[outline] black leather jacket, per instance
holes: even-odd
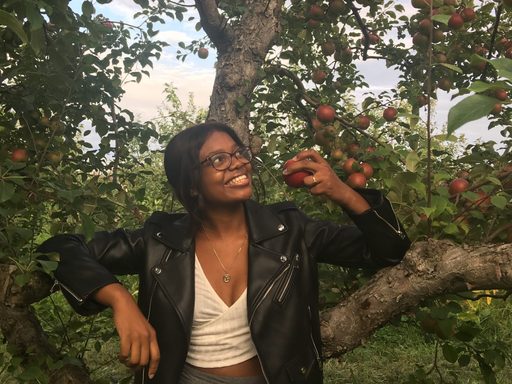
[[[306,216],[290,203],[263,206],[251,200],[245,203],[250,242],[249,251],[247,306],[250,330],[268,384],[303,383],[322,383],[320,329],[319,325],[317,263],[324,262],[349,267],[362,267],[377,268],[399,263],[410,244],[388,201],[377,191],[365,190],[360,192],[369,202],[373,209],[352,218],[356,226],[337,225],[330,222],[314,220]],[[189,215],[156,212],[148,219],[143,228],[131,232],[123,230],[97,233],[92,241],[86,244],[80,235],[57,235],[40,246],[42,252],[59,252],[62,258],[54,275],[72,306],[81,314],[93,314],[104,308],[90,298],[91,294],[101,287],[116,281],[115,274],[139,274],[139,306],[156,331],[161,354],[161,360],[156,376],[150,381],[144,369],[136,378],[136,383],[177,384],[187,354],[194,308],[194,247]]]

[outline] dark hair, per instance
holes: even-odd
[[[233,129],[225,124],[216,122],[205,122],[207,123],[198,124],[185,129],[174,136],[167,145],[164,155],[164,166],[167,178],[177,197],[183,206],[192,216],[196,220],[200,218],[200,203],[201,197],[199,189],[200,181],[200,164],[199,153],[201,148],[209,136],[214,132],[223,132],[229,135],[238,145],[243,146],[244,144]]]

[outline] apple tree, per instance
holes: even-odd
[[[486,381],[491,383],[507,353],[497,344],[470,344],[482,336],[477,324],[464,314],[464,302],[498,289],[506,292],[512,288],[511,134],[512,44],[508,36],[512,21],[511,1],[435,0],[390,1],[380,0],[268,0],[151,2],[138,0],[140,25],[133,26],[98,15],[92,1],[83,1],[80,14],[70,9],[67,0],[55,2],[13,0],[0,6],[1,63],[0,160],[0,287],[0,327],[13,357],[9,366],[22,365],[21,379],[88,383],[89,375],[81,365],[62,356],[63,347],[45,334],[30,305],[50,295],[52,261],[36,262],[35,246],[50,234],[65,231],[91,233],[96,229],[139,225],[148,211],[143,175],[152,176],[150,142],[159,136],[153,124],[138,123],[130,112],[119,107],[125,81],[141,81],[166,43],[158,41],[156,26],[167,17],[180,20],[197,15],[206,38],[179,45],[178,59],[194,53],[203,58],[217,52],[216,75],[207,118],[230,123],[259,156],[261,183],[267,187],[268,199],[293,198],[307,213],[339,220],[334,207],[310,198],[304,190],[284,187],[278,169],[297,151],[314,145],[331,163],[340,176],[353,186],[384,189],[415,243],[402,264],[379,272],[363,285],[360,274],[321,268],[326,308],[321,317],[326,356],[337,356],[362,344],[370,334],[401,313],[414,311],[420,325],[440,338],[446,360],[462,364],[476,360]],[[454,135],[463,124],[485,116],[488,127],[501,132],[501,142],[464,143]],[[378,92],[366,78],[362,68],[370,66],[398,74],[395,87]],[[432,116],[447,91],[457,103],[450,111],[446,127],[436,131]],[[77,327],[75,335],[99,334],[107,340],[109,336],[91,322],[89,331]],[[91,148],[92,127],[100,136],[97,147]],[[333,271],[344,277],[344,286],[331,277]],[[466,295],[455,301],[449,294]],[[84,357],[80,350],[70,356]]]

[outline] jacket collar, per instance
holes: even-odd
[[[153,233],[153,237],[157,238],[161,242],[171,248],[183,251],[190,249],[193,241],[192,222],[190,215],[186,214],[179,215],[175,220],[169,220],[169,215],[158,211],[150,217],[149,221],[157,223],[159,228],[157,232]],[[249,232],[250,241],[258,243],[285,233],[288,230],[286,226],[273,210],[252,200],[248,200],[244,204]]]
[[[257,243],[280,235],[286,232],[287,228],[283,221],[276,215],[276,213],[266,206],[261,205],[253,200],[248,200],[245,204],[246,217],[251,238],[252,241]]]

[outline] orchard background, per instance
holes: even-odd
[[[79,10],[67,1],[11,0],[0,3],[0,326],[1,330],[0,381],[7,383],[96,383],[129,382],[132,374],[117,363],[116,337],[108,311],[93,318],[80,318],[69,310],[51,277],[56,255],[41,259],[35,250],[39,243],[56,232],[82,232],[89,238],[95,230],[138,227],[153,210],[180,210],[163,178],[161,149],[171,135],[192,123],[213,119],[230,123],[258,156],[258,199],[267,202],[292,198],[307,214],[340,221],[338,209],[282,182],[281,165],[301,149],[315,146],[347,183],[384,190],[415,243],[402,264],[371,275],[320,265],[322,296],[322,334],[325,344],[326,382],[343,383],[507,382],[511,374],[512,306],[508,299],[512,284],[512,176],[510,91],[512,87],[512,1],[421,0],[405,1],[276,1],[137,1],[136,23],[108,19],[95,9],[105,3],[115,7],[116,0],[83,1]],[[205,37],[177,45],[177,61],[217,54],[215,80],[208,110],[197,108],[192,98],[183,106],[170,79],[158,117],[143,122],[121,104],[128,83],[145,81],[167,44],[157,31],[170,20],[192,22]],[[360,72],[361,63],[382,63],[400,73],[395,87],[376,92]],[[499,131],[499,141],[465,142],[458,134],[460,126],[485,116],[488,127]],[[454,96],[454,104],[443,127],[433,126],[433,112],[445,91]],[[125,283],[137,294],[134,277],[125,277]]]

